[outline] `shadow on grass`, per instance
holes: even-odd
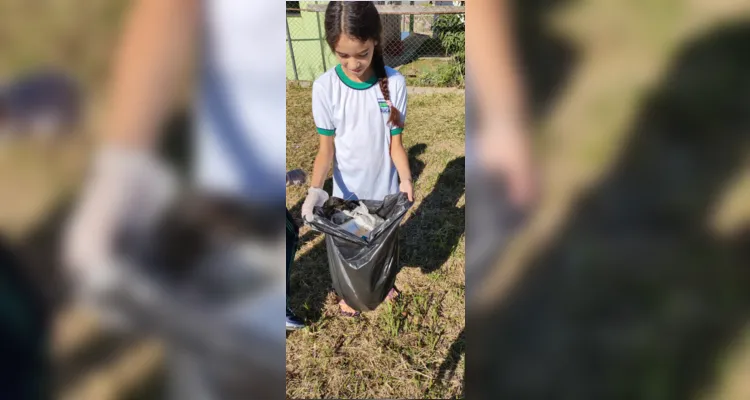
[[[645,101],[617,160],[600,181],[581,195],[555,237],[522,266],[524,273],[503,295],[503,299],[481,313],[469,311],[473,326],[467,337],[477,351],[471,353],[466,374],[472,399],[497,398],[626,399],[641,398],[682,399],[696,397],[716,383],[719,361],[750,316],[750,271],[747,267],[750,244],[746,233],[726,238],[709,229],[713,212],[731,179],[743,168],[750,146],[750,64],[750,22],[724,26],[688,44],[676,55],[662,82]]]
[[[418,267],[424,273],[430,273],[438,270],[448,261],[456,248],[465,228],[465,220],[464,207],[457,207],[458,200],[465,194],[465,157],[459,157],[447,163],[445,168],[439,177],[432,191],[425,197],[401,230],[401,264],[408,267]]]
[[[461,359],[466,351],[466,340],[465,329],[460,332],[460,333],[449,349],[446,357],[439,367],[434,380],[430,387],[424,392],[424,398],[430,398],[430,393],[434,392],[448,381],[452,380]],[[460,398],[463,398],[463,394],[465,391],[463,381],[462,383],[461,394]]]
[[[515,0],[511,2],[513,10],[513,24],[515,28],[516,48],[519,53],[525,86],[528,93],[531,116],[533,120],[537,121],[544,117],[569,79],[579,57],[573,45],[551,30],[548,23],[547,16],[557,8],[569,5],[576,0]]]

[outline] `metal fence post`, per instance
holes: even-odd
[[[289,49],[292,62],[293,70],[294,71],[295,81],[299,81],[298,73],[294,54],[293,45],[290,33],[290,31],[288,23],[288,19],[285,19],[286,24],[286,28],[287,40],[289,45]]]
[[[414,32],[414,14],[410,14],[409,19],[409,33],[411,36]],[[410,5],[412,5],[412,7],[415,3],[414,1],[410,1]]]
[[[320,18],[321,14],[316,12],[316,18],[318,30],[319,38],[323,68],[323,73],[324,73],[328,70],[326,60],[324,48],[324,43],[323,45],[324,39],[323,34],[321,28]],[[314,3],[319,4],[318,0]]]

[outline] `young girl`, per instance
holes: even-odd
[[[406,193],[410,201],[414,199],[412,181],[407,154],[402,143],[407,101],[405,77],[384,64],[381,36],[382,28],[379,14],[373,2],[333,1],[328,4],[325,15],[326,40],[340,63],[317,79],[313,85],[313,115],[320,141],[318,153],[314,163],[310,190],[302,208],[302,216],[309,221],[315,206],[321,206],[330,197],[322,188],[333,161],[333,196],[349,200],[381,200],[386,196],[400,191]],[[343,300],[339,304],[344,315],[357,315]],[[396,290],[391,290],[387,299],[396,297]]]

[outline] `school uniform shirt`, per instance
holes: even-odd
[[[199,88],[196,107],[197,125],[194,144],[194,179],[201,189],[231,195],[240,195],[256,203],[273,205],[284,204],[286,197],[285,174],[286,162],[286,80],[285,69],[280,67],[286,64],[286,49],[282,44],[286,36],[285,26],[277,22],[284,20],[286,10],[274,2],[253,2],[245,0],[213,0],[203,2],[204,14]]]
[[[398,193],[399,189],[398,174],[390,155],[390,143],[393,136],[402,134],[403,129],[389,124],[390,109],[386,103],[376,76],[365,82],[355,82],[348,78],[343,71],[341,65],[337,65],[318,78],[313,84],[312,105],[314,119],[319,135],[334,136],[335,152],[333,170],[333,196],[349,200],[381,200],[388,195]],[[405,79],[398,71],[386,66],[391,102],[401,113],[401,121],[405,123],[407,108],[407,93]]]
[[[194,132],[192,177],[196,186],[205,191],[240,197],[255,205],[267,208],[269,214],[277,213],[279,226],[283,218],[280,206],[286,202],[286,75],[283,66],[286,62],[285,25],[278,23],[286,18],[286,11],[278,2],[238,0],[202,0],[203,7],[199,75],[200,82],[195,104],[196,128]],[[283,376],[285,290],[277,274],[285,258],[278,246],[283,237],[256,250],[256,239],[248,242],[253,248],[247,252],[257,254],[250,264],[262,267],[272,278],[261,290],[253,290],[216,310],[216,315],[232,329],[249,332],[254,337],[262,338],[263,354],[273,353],[274,357],[258,359],[264,369]],[[167,348],[167,360],[169,377],[168,398],[191,400],[195,399],[220,398],[214,377],[206,367],[206,360],[191,347]]]

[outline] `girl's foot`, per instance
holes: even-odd
[[[360,315],[360,312],[359,312],[348,306],[344,300],[342,298],[339,303],[340,312],[343,316],[350,317],[356,317]]]
[[[391,289],[385,299],[385,301],[394,301],[400,294],[400,293],[395,287]]]

